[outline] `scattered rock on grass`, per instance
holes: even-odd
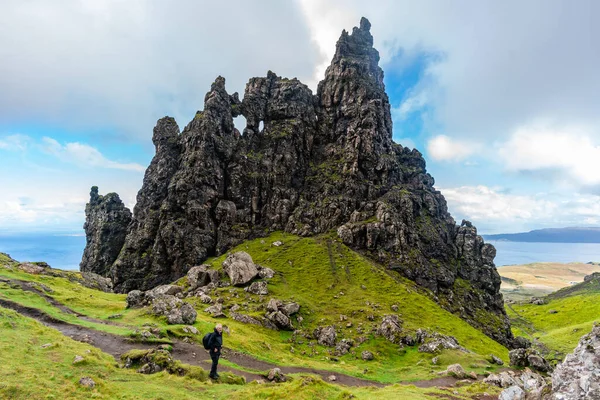
[[[496,356],[492,354],[491,357],[492,364],[493,363],[498,365],[502,365],[504,364],[503,360]]]
[[[331,347],[335,345],[337,334],[334,326],[329,326],[325,327],[319,327],[314,331],[314,335],[320,345],[329,346]]]
[[[525,398],[525,392],[518,386],[511,386],[500,393],[498,400],[524,400]]]
[[[78,355],[76,355],[72,364],[75,365],[83,363],[85,360],[82,356]]]
[[[281,368],[272,368],[268,373],[266,377],[269,381],[274,382],[284,382],[288,379],[283,374],[280,369]]]
[[[385,315],[382,320],[381,324],[377,329],[377,334],[383,336],[388,340],[393,343],[397,343],[399,341],[402,330],[401,326],[403,322],[397,315]]]
[[[127,294],[126,301],[127,305],[126,308],[134,308],[143,307],[146,300],[144,292],[143,292],[139,290],[132,290]]]
[[[184,332],[186,333],[195,334],[193,335],[198,335],[199,333],[198,329],[193,326],[185,326],[183,329]]]
[[[527,349],[514,349],[509,352],[510,364],[515,367],[530,367],[535,370],[542,372],[547,372],[551,371],[551,367],[547,361],[541,356],[537,350],[531,348]]]
[[[213,316],[217,318],[226,317],[226,316],[223,312],[221,303],[217,303],[212,306],[208,307],[203,311],[209,313]]]
[[[172,295],[165,294],[161,294],[153,298],[152,307],[153,313],[157,315],[163,315],[167,317],[167,322],[170,324],[187,324],[189,325],[194,324],[197,316],[195,309],[188,303],[183,302],[182,300]]]
[[[463,379],[467,377],[467,375],[465,371],[461,365],[459,364],[453,364],[449,366],[448,366],[445,372],[448,376],[452,376],[457,378],[459,379]]]
[[[85,387],[91,388],[95,387],[95,383],[94,380],[89,377],[83,377],[79,380],[79,384]]]
[[[229,277],[233,286],[242,286],[248,283],[258,275],[258,269],[249,254],[245,252],[235,252],[237,253],[230,254],[223,263],[223,268]]]
[[[275,272],[271,268],[265,267],[260,267],[259,272],[259,277],[262,279],[272,279],[274,276]]]
[[[369,351],[363,351],[361,355],[363,360],[373,360],[374,358],[373,353]]]
[[[267,282],[265,281],[259,281],[249,284],[251,285],[243,289],[247,292],[259,295],[268,295]]]

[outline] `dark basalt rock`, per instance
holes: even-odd
[[[334,230],[345,244],[425,287],[442,306],[505,345],[512,346],[512,335],[499,290],[500,278],[493,263],[495,248],[484,242],[470,222],[464,220],[459,227],[448,212],[445,198],[433,187],[434,179],[428,174],[422,154],[393,142],[390,106],[368,21],[363,18],[350,34],[344,30],[337,44],[336,53],[316,94],[296,79],[284,79],[269,71],[266,77],[253,78],[248,82],[242,102],[236,93],[228,95],[223,77],[218,77],[205,97],[204,109],[181,132],[172,118],[166,117],[158,121],[153,138],[157,152],[146,173],[124,244],[111,248],[118,257],[108,272],[116,291],[144,290],[178,279],[208,257],[222,254],[243,241],[280,230],[299,235],[313,235]],[[242,135],[234,126],[232,119],[242,113],[248,123]],[[106,263],[91,261],[85,263],[91,268],[105,269]],[[86,248],[95,249],[103,243],[92,237]],[[95,214],[89,214],[88,224],[94,225]]]
[[[86,245],[79,268],[83,272],[90,272],[104,276],[108,275],[109,270],[119,254],[125,240],[128,228],[132,218],[130,210],[126,208],[116,193],[112,193],[102,196],[98,194],[98,186],[91,187],[90,200],[85,209],[86,219],[84,226],[86,237]]]

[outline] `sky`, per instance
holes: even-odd
[[[273,71],[279,75],[301,80],[314,90],[331,60],[342,28],[350,31],[364,15],[370,20],[392,109],[395,142],[422,151],[437,189],[441,191],[455,220],[469,219],[484,233],[520,232],[547,227],[600,226],[600,26],[600,3],[594,0],[542,0],[489,2],[473,1],[351,0],[241,1],[155,0],[2,0],[0,8],[0,232],[81,232],[91,185],[98,185],[100,193],[117,192],[128,207],[133,207],[146,168],[154,154],[151,131],[157,120],[166,115],[175,117],[181,129],[193,118],[216,75],[225,76],[228,92],[243,92],[247,79]]]

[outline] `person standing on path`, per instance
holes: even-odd
[[[219,359],[221,354],[222,340],[222,324],[218,323],[215,327],[213,333],[210,338],[209,345],[209,350],[212,362],[212,365],[209,377],[213,379],[218,379],[217,368]]]

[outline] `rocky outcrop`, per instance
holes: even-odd
[[[520,348],[509,351],[510,364],[515,367],[530,367],[537,371],[546,373],[551,371],[552,369],[549,363],[541,356],[537,350],[531,348],[527,349]]]
[[[320,327],[314,331],[314,336],[319,344],[326,346],[334,346],[336,341],[337,335],[335,328],[335,326],[328,326],[326,327]]]
[[[402,331],[402,326],[403,320],[399,319],[397,315],[385,315],[380,325],[377,329],[377,334],[383,336],[388,340],[394,343],[399,342]]]
[[[195,266],[190,269],[187,274],[187,280],[190,286],[190,290],[193,290],[199,287],[203,287],[207,285],[212,282],[216,284],[219,282],[219,274],[217,270],[211,269],[209,265],[202,265],[198,266]]]
[[[86,238],[86,245],[79,268],[83,272],[92,272],[103,276],[107,276],[111,267],[117,258],[123,246],[132,217],[130,210],[126,208],[117,193],[110,193],[103,196],[98,194],[98,187],[92,186],[90,196],[90,200],[85,209],[86,220],[84,227]]]
[[[160,294],[152,298],[152,312],[157,315],[162,315],[166,317],[168,324],[187,324],[189,325],[194,324],[198,313],[195,310],[190,304],[186,303],[174,296],[166,294]]]
[[[315,93],[296,79],[283,78],[269,71],[266,76],[249,79],[242,102],[237,94],[227,94],[223,77],[218,77],[205,97],[204,107],[180,134],[174,119],[166,117],[158,121],[153,137],[157,152],[146,172],[125,242],[109,272],[116,291],[144,290],[179,278],[208,257],[223,254],[239,242],[280,230],[299,235],[313,235],[334,230],[345,244],[427,288],[439,303],[501,343],[512,346],[512,335],[499,291],[500,278],[493,264],[495,249],[484,242],[470,222],[464,221],[458,227],[448,212],[445,198],[433,186],[435,181],[427,172],[422,154],[393,142],[390,106],[368,21],[364,18],[351,33],[344,31],[337,43],[335,55]],[[233,118],[241,114],[246,118],[247,124],[242,134],[234,127]],[[241,280],[234,284],[245,285],[259,273],[257,267]],[[102,243],[95,239],[87,244],[92,250]],[[89,214],[88,223],[93,226],[95,215]]]
[[[499,399],[508,400],[537,400],[548,399],[550,394],[551,388],[549,378],[544,377],[532,371],[528,367],[521,371],[503,371],[497,374],[491,374],[482,381],[485,383],[505,389],[499,394]]]
[[[567,355],[564,361],[557,366],[552,375],[552,399],[563,400],[567,400],[600,399],[600,325],[594,325],[591,332],[581,338],[577,347],[571,354]]]
[[[242,286],[248,283],[258,275],[258,269],[249,254],[245,252],[237,252],[228,256],[223,263],[223,269],[227,274],[231,280],[231,284],[235,286]]]

